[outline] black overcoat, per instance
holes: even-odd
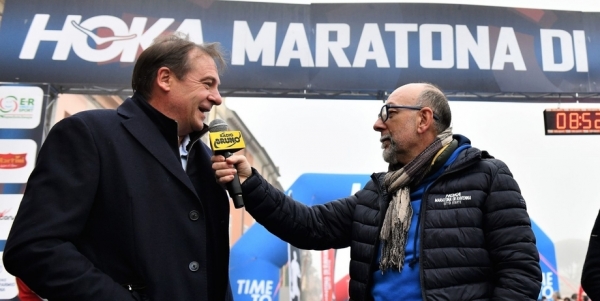
[[[592,230],[587,252],[583,267],[581,285],[591,300],[600,300],[600,212],[599,212]]]
[[[116,110],[94,110],[82,112],[62,120],[53,127],[41,149],[7,242],[3,259],[7,270],[22,279],[37,293],[50,300],[135,300],[141,292],[151,300],[232,300],[228,276],[229,244],[229,201],[224,189],[216,183],[210,160],[210,151],[204,143],[196,140],[190,151],[186,173],[176,152],[177,136],[173,131],[171,142],[157,122],[152,120],[142,106],[139,100],[128,99]],[[139,293],[127,291],[130,284]]]

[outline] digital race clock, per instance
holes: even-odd
[[[545,131],[546,135],[562,135],[575,134],[579,135],[594,134],[600,134],[600,108],[596,108],[592,109],[548,109],[544,110],[544,115]]]

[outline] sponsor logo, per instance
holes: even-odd
[[[2,114],[6,114],[12,112],[16,112],[18,108],[18,105],[17,98],[13,96],[8,96],[4,98],[0,98],[0,113]]]
[[[5,269],[3,265],[0,265],[0,300],[11,300],[17,297],[18,291],[16,283],[15,277],[9,274]],[[2,256],[4,252],[0,252],[0,256]]]
[[[463,204],[462,203],[463,200],[471,200],[471,196],[467,195],[463,196],[460,191],[459,193],[446,194],[446,196],[442,198],[437,198],[435,199],[435,203],[443,203],[444,206],[455,205]]]
[[[97,35],[91,30],[84,27],[80,25],[76,22],[71,20],[71,24],[77,29],[85,34],[89,37],[99,46],[109,42],[125,40],[129,40],[134,38],[138,35],[135,34],[123,36],[101,37]]]
[[[8,128],[31,129],[36,128],[40,122],[44,98],[43,90],[38,87],[16,86],[0,86],[0,128]]]
[[[61,30],[51,30],[46,27],[51,16],[46,14],[35,14],[19,56],[20,59],[28,60],[35,59],[41,42],[56,42],[56,46],[51,59],[61,61],[67,60],[72,50],[79,58],[91,62],[109,62],[117,59],[121,62],[134,62],[137,56],[139,48],[145,49],[149,47],[157,37],[166,32],[176,21],[172,18],[161,18],[147,28],[148,18],[144,17],[133,17],[129,24],[117,17],[108,15],[95,16],[82,21],[82,15],[68,15]],[[191,41],[199,44],[203,42],[201,21],[197,19],[184,19],[176,30],[188,36]],[[89,40],[95,45],[90,47]]]
[[[238,279],[237,282],[238,285],[237,290],[237,296],[246,295],[252,297],[252,301],[273,301],[272,297],[274,294],[273,290],[274,286],[274,281],[270,280],[243,279],[242,279]]]
[[[34,167],[34,159],[37,155],[37,144],[35,141],[28,139],[0,139],[0,183],[26,183],[28,178]]]
[[[344,23],[317,23],[312,29],[301,23],[264,22],[257,33],[253,34],[247,20],[233,20],[231,65],[244,65],[250,62],[268,66],[289,67],[291,60],[298,60],[302,67],[328,67],[334,64],[341,68],[365,68],[371,60],[379,68],[409,68],[409,62],[418,61],[419,67],[427,69],[459,69],[504,70],[510,68],[516,71],[528,71],[521,48],[525,47],[518,37],[518,32],[513,27],[503,26],[497,31],[489,26],[477,26],[475,30],[461,24],[371,23],[364,23],[359,27]],[[47,29],[50,14],[36,14],[33,18],[19,56],[23,60],[35,59],[41,42],[55,42],[52,60],[65,61],[71,53],[86,61],[100,63],[116,61],[132,63],[137,56],[139,48],[144,49],[150,46],[155,38],[170,30],[175,22],[174,18],[161,18],[149,26],[147,17],[133,17],[129,23],[116,16],[100,15],[83,20],[81,15],[67,15],[61,30]],[[544,72],[589,72],[585,30],[540,29],[539,38],[535,43],[540,45],[541,55],[538,59]],[[201,19],[184,19],[175,31],[188,35],[192,42],[203,43]],[[410,35],[417,35],[418,57],[409,57]],[[352,37],[350,32],[361,32],[359,39]],[[278,33],[284,30],[283,41]],[[337,40],[331,40],[329,36],[337,36]],[[435,46],[439,37],[441,46]],[[386,46],[388,40],[395,46]],[[348,48],[357,48],[353,54]],[[434,54],[440,52],[440,57]]]
[[[0,214],[0,221],[7,221],[5,220],[13,221],[14,219],[14,215],[10,215],[6,214],[12,209],[6,209],[8,210],[1,211]]]
[[[226,151],[224,150],[232,151],[236,151],[244,148],[245,144],[240,131],[226,131],[220,132],[210,133],[209,137],[211,142],[211,146],[214,151]]]
[[[13,95],[9,95],[4,97],[0,97],[0,118],[22,118],[29,119],[33,118],[33,113],[35,106],[35,99],[28,97],[18,97]]]
[[[0,154],[0,169],[12,169],[21,168],[25,167],[27,163],[26,158],[26,154],[12,154],[8,153],[10,154]]]

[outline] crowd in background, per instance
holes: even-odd
[[[541,301],[591,301],[587,295],[583,294],[579,300],[579,295],[576,293],[572,294],[570,297],[566,297],[562,298],[560,292],[555,292],[552,296],[552,298],[540,297],[542,298],[538,300]]]

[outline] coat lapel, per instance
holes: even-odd
[[[131,99],[127,99],[116,111],[125,118],[122,122],[124,126],[155,158],[162,165],[172,174],[187,187],[199,198],[189,177],[183,169],[181,163],[172,152],[168,143],[164,138],[162,134],[153,122],[149,118]]]

